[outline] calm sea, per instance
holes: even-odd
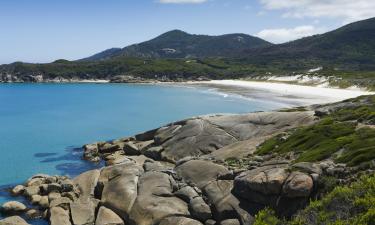
[[[193,88],[156,85],[100,84],[0,84],[0,204],[9,198],[3,188],[11,185],[22,182],[33,174],[40,173],[67,175],[74,176],[83,171],[96,166],[81,160],[82,151],[78,148],[86,143],[102,140],[108,140],[135,134],[174,121],[197,115],[216,113],[241,113],[274,109],[281,106],[276,103],[252,100],[219,93],[204,87]]]

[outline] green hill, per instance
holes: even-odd
[[[237,56],[246,49],[251,49],[273,45],[259,38],[244,34],[230,34],[218,36],[198,35],[189,34],[179,30],[174,30],[163,34],[151,40],[137,44],[131,45],[122,49],[110,49],[82,60],[89,61],[100,60],[122,56],[146,58],[195,58],[218,57],[232,57]]]
[[[297,60],[299,66],[331,66],[341,70],[375,70],[375,18],[365,20],[356,22],[327,33],[304,38],[283,44],[270,46],[260,49],[247,50],[243,57],[249,63],[253,63],[257,64],[264,63],[275,63],[288,61],[293,64],[293,60]]]

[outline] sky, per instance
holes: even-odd
[[[0,0],[0,64],[10,63],[16,61],[45,63],[60,59],[74,60],[86,57],[112,47],[123,47],[148,40],[172,29],[178,29],[195,34],[217,35],[231,33],[244,33],[257,36],[273,43],[281,43],[312,35],[326,32],[352,22],[368,18],[375,17],[375,0],[227,0]]]

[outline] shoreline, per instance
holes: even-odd
[[[210,81],[186,82],[185,84],[194,86],[195,85],[206,87],[211,87],[217,89],[218,92],[237,95],[247,98],[254,99],[262,99],[270,101],[279,101],[298,106],[306,106],[316,104],[323,104],[336,102],[364,95],[373,95],[375,92],[365,91],[365,90],[349,88],[347,89],[328,87],[315,86],[311,85],[292,84],[288,83],[267,81],[256,81],[234,80],[212,80]],[[267,96],[263,95],[267,92]]]
[[[259,100],[267,102],[276,103],[280,104],[281,108],[304,106],[319,104],[324,104],[336,102],[364,95],[374,95],[375,93],[353,86],[346,88],[332,87],[321,81],[317,82],[292,82],[281,79],[270,79],[264,80],[242,80],[238,79],[232,80],[219,80],[199,81],[201,80],[169,81],[147,80],[132,82],[111,82],[111,80],[90,80],[86,79],[82,80],[48,80],[41,82],[32,82],[32,84],[117,84],[144,85],[159,85],[180,87],[203,88],[212,93],[221,95],[225,98],[230,97],[240,98],[248,100]],[[22,83],[20,82],[1,82],[0,84]]]
[[[0,82],[0,84],[24,83],[39,84],[120,84],[143,85],[160,85],[182,87],[197,87],[208,88],[208,90],[224,96],[224,98],[229,96],[242,98],[250,100],[260,100],[279,103],[287,107],[300,106],[306,106],[316,104],[322,104],[331,103],[357,97],[363,95],[375,95],[375,91],[368,91],[355,86],[352,86],[347,88],[331,87],[325,82],[312,83],[310,82],[297,82],[295,83],[281,79],[270,79],[264,80],[243,80],[239,79],[229,80],[217,80],[201,81],[197,80],[179,81],[169,81],[147,80],[132,82],[111,82],[111,80],[99,79],[101,80],[91,80],[87,79],[81,80],[47,80],[40,82]]]

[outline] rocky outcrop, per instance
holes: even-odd
[[[338,165],[328,160],[317,163],[301,162],[295,163],[293,155],[282,156],[275,154],[260,156],[255,154],[256,146],[267,138],[285,130],[314,122],[313,111],[305,112],[282,112],[258,113],[239,115],[226,115],[204,116],[181,121],[137,135],[107,142],[98,142],[84,146],[84,158],[94,162],[105,160],[106,166],[102,168],[85,172],[73,179],[59,176],[36,175],[26,181],[24,185],[18,185],[11,190],[12,195],[25,196],[28,201],[33,204],[33,208],[27,211],[30,215],[40,215],[54,225],[64,224],[85,225],[173,225],[177,224],[186,225],[218,224],[231,225],[251,225],[258,210],[266,206],[274,208],[279,215],[288,216],[306,205],[310,198],[315,196],[319,187],[319,182],[323,174],[338,175],[346,174],[348,170],[344,165]],[[240,160],[238,165],[232,165],[231,160]]]
[[[90,144],[84,146],[84,158],[93,161],[98,161],[99,157],[107,161],[113,161],[113,157],[119,158],[125,155],[138,155],[142,154],[155,160],[162,160],[171,162],[175,162],[186,157],[200,157],[205,155],[210,158],[214,158],[222,160],[235,157],[240,158],[245,156],[254,152],[257,145],[263,142],[265,138],[288,129],[299,126],[313,123],[315,118],[312,111],[304,112],[263,112],[239,115],[219,115],[198,117],[173,123],[166,126],[137,135],[133,137],[125,138],[109,142]]]
[[[300,165],[292,166],[291,164],[284,162],[275,162],[270,165],[264,165],[248,171],[246,171],[237,176],[234,181],[234,191],[236,195],[249,201],[257,203],[266,206],[270,206],[276,209],[279,214],[289,216],[299,208],[303,207],[308,201],[314,189],[314,179],[317,180],[321,174],[314,173],[309,173],[306,170],[302,172],[296,170],[302,166]],[[319,172],[319,168],[317,164],[313,164],[307,165],[306,162],[304,167],[316,168],[318,171],[309,171],[312,172]],[[314,174],[317,176],[313,178]]]

